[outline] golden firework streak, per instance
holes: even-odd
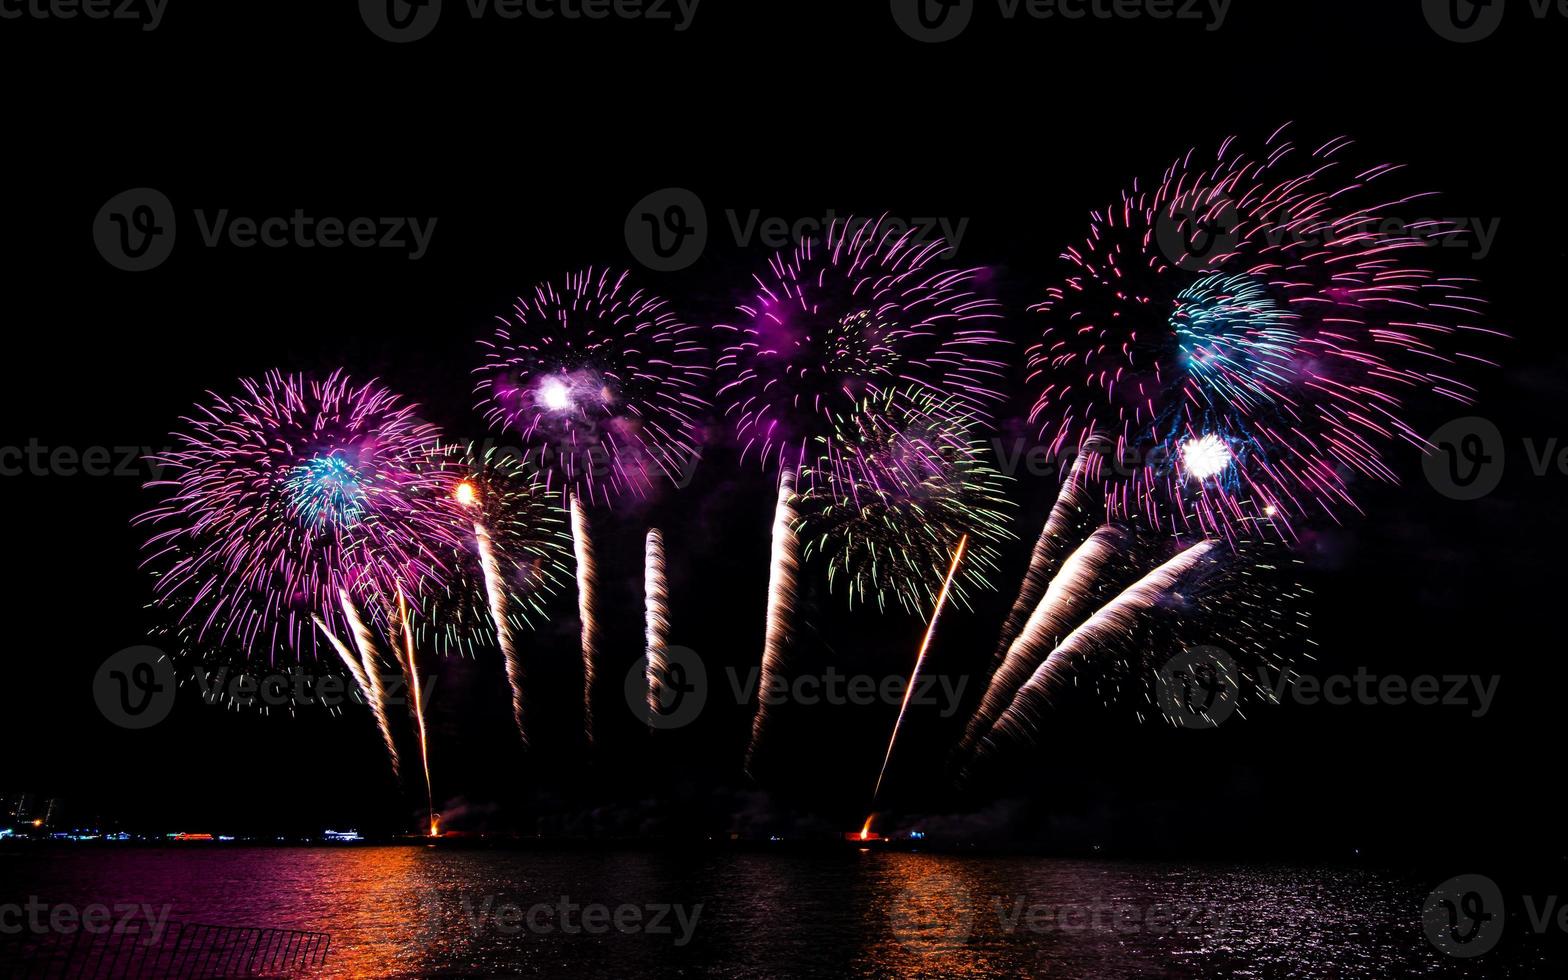
[[[936,603],[906,688],[900,709],[873,793],[873,806],[878,796],[915,688],[922,668],[929,653],[939,619],[948,599],[951,587],[967,548],[969,537],[966,533],[958,542],[950,567]],[[866,825],[869,830],[870,822],[869,817]]]
[[[767,721],[767,700],[775,677],[781,672],[784,655],[792,639],[791,621],[796,601],[796,577],[799,566],[799,542],[795,531],[794,474],[786,471],[781,478],[772,532],[772,544],[765,640],[757,691],[757,706],[754,714],[751,738],[746,757],[746,770],[750,773]]]
[[[578,595],[584,680],[584,731],[590,748],[594,742],[593,690],[596,672],[600,631],[594,612],[596,588],[596,568],[586,512],[579,498],[574,493],[570,499],[570,509],[578,582]]]

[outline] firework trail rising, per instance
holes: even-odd
[[[1064,254],[1069,271],[1034,310],[1045,320],[1041,338],[1026,354],[1035,400],[1031,416],[1053,448],[1070,447],[1095,431],[1113,437],[1120,458],[1138,461],[1135,472],[1110,494],[1110,514],[1176,534],[1193,530],[1230,541],[1261,536],[1290,540],[1297,522],[1356,509],[1351,481],[1397,479],[1384,457],[1390,445],[1404,442],[1426,453],[1431,448],[1408,420],[1410,403],[1431,395],[1469,405],[1475,390],[1462,377],[1470,367],[1493,364],[1465,348],[1504,337],[1484,324],[1484,304],[1470,295],[1472,280],[1443,277],[1418,263],[1464,231],[1449,221],[1401,221],[1399,214],[1427,196],[1386,191],[1398,166],[1357,167],[1346,162],[1352,142],[1341,137],[1305,153],[1280,128],[1255,155],[1227,139],[1209,165],[1190,152],[1150,188],[1125,192],[1120,202],[1093,215],[1090,237]]]
[[[662,684],[668,669],[667,657],[669,624],[669,597],[663,536],[657,528],[648,532],[646,541],[645,582],[646,649],[646,663],[647,695],[650,718],[657,716],[662,707]]]
[[[1133,535],[1125,529],[1108,526],[1100,529],[1063,561],[1046,592],[1008,652],[1000,668],[994,674],[960,744],[960,758],[967,756],[1012,702],[1015,694],[1058,643],[1096,608],[1104,584],[1116,578],[1108,573],[1125,559],[1133,544]]]
[[[590,268],[555,283],[540,283],[529,297],[517,299],[509,316],[501,316],[493,340],[480,342],[487,350],[484,364],[475,371],[480,405],[490,423],[525,439],[529,463],[543,473],[547,486],[561,494],[604,505],[624,495],[646,496],[660,474],[677,483],[695,464],[698,455],[696,419],[707,405],[701,396],[709,378],[708,354],[697,338],[697,328],[682,322],[661,299],[628,285],[628,274]]]
[[[436,476],[424,466],[440,436],[395,395],[373,382],[357,386],[339,371],[320,382],[272,371],[259,379],[243,380],[239,396],[216,396],[185,421],[190,430],[175,434],[177,448],[150,457],[169,474],[147,485],[170,494],[134,522],[158,527],[147,542],[145,565],[155,569],[154,600],[169,613],[189,651],[206,657],[235,652],[272,662],[282,653],[301,658],[324,652],[310,623],[316,614],[327,624],[322,636],[343,636],[351,631],[338,597],[345,592],[369,610],[384,613],[398,583],[419,590],[441,578],[441,557],[458,538]]]
[[[1004,344],[993,328],[1001,316],[1001,305],[976,293],[987,274],[984,269],[946,270],[940,261],[949,248],[945,241],[917,242],[913,233],[895,230],[888,222],[851,219],[832,223],[823,239],[812,237],[771,258],[768,275],[757,277],[755,297],[738,308],[739,323],[717,327],[734,338],[718,359],[719,395],[742,448],[742,459],[755,450],[763,465],[787,472],[812,463],[815,443],[832,437],[837,420],[854,412],[859,402],[892,388],[912,388],[961,400],[971,411],[980,412],[1002,397],[994,390],[1006,369],[993,353]]]
[[[438,836],[438,826],[433,803],[433,783],[431,777],[428,747],[428,736],[419,676],[415,653],[415,633],[409,618],[407,603],[401,588],[397,594],[398,613],[403,644],[400,662],[407,681],[407,689],[411,697],[410,710],[418,735],[423,769],[427,790],[427,815],[430,836]]]
[[[758,698],[746,760],[746,770],[750,774],[768,719],[768,694],[775,679],[782,674],[784,657],[793,639],[791,624],[796,604],[800,551],[795,528],[798,518],[795,508],[795,482],[793,473],[786,471],[781,476],[773,527],[766,629],[758,688]]]
[[[1035,728],[1059,686],[1066,683],[1065,668],[1072,660],[1088,658],[1096,652],[1113,649],[1117,640],[1130,635],[1139,616],[1168,599],[1184,577],[1198,569],[1218,545],[1214,540],[1204,540],[1187,548],[1148,574],[1070,633],[1033,673],[979,744],[981,755],[1005,741],[1022,737]]]
[[[588,518],[581,500],[574,495],[569,504],[578,578],[578,596],[584,681],[584,730],[589,745],[593,746],[594,736],[593,690],[599,654],[600,630],[595,612],[597,585],[597,572]]]
[[[1087,487],[1099,458],[1091,444],[1075,456],[1073,464],[1032,553],[1029,566],[1016,599],[1003,626],[989,669],[992,676],[1000,668],[1009,650],[1055,576],[1064,556],[1082,541],[1091,523],[1088,519],[1089,498]]]
[[[912,695],[931,646],[939,619],[948,599],[949,594],[968,545],[968,535],[960,539],[953,556],[952,562],[934,608],[906,688],[903,699],[873,793],[872,803],[874,807],[889,765]],[[866,825],[869,830],[870,822],[869,817]]]

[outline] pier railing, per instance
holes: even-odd
[[[23,931],[12,935],[0,934],[0,977],[45,980],[128,980],[132,978],[187,978],[201,980],[208,978],[291,976],[325,964],[331,939],[328,933],[283,929],[233,927],[170,922],[155,936],[146,932],[90,932],[80,929],[68,934]]]

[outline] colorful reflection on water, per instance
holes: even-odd
[[[431,847],[257,848],[194,846],[119,850],[93,847],[0,852],[0,901],[169,905],[169,921],[329,932],[332,950],[316,977],[538,976],[755,978],[760,977],[1270,977],[1523,976],[1558,967],[1533,947],[1471,965],[1438,954],[1421,933],[1422,886],[1361,869],[1291,869],[960,857],[859,850],[828,854],[455,851]]]

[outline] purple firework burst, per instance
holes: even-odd
[[[678,483],[698,458],[697,418],[707,404],[701,396],[708,377],[707,352],[697,340],[697,328],[682,322],[664,300],[628,285],[628,274],[590,269],[566,277],[562,284],[540,283],[530,297],[518,298],[509,316],[501,316],[493,341],[482,341],[487,351],[476,388],[488,422],[524,439],[524,455],[552,491],[604,504],[626,495],[646,496],[660,474]]]
[[[755,451],[764,464],[791,471],[813,462],[816,442],[825,439],[867,399],[900,388],[955,399],[975,413],[986,411],[1001,397],[995,389],[1006,367],[995,358],[1002,342],[994,328],[1002,307],[976,292],[985,270],[945,268],[941,261],[950,248],[943,240],[924,242],[884,220],[869,222],[852,219],[831,224],[824,239],[808,238],[789,251],[771,257],[768,275],[756,278],[755,296],[739,308],[741,322],[718,327],[732,338],[718,362],[721,398],[745,454]]]
[[[1463,379],[1468,366],[1492,363],[1467,350],[1480,340],[1504,336],[1484,325],[1484,304],[1470,294],[1474,280],[1441,276],[1424,265],[1434,246],[1463,233],[1452,222],[1400,218],[1427,195],[1392,195],[1383,190],[1396,166],[1350,167],[1350,140],[1341,138],[1304,152],[1279,130],[1252,156],[1228,139],[1208,165],[1189,152],[1150,189],[1132,188],[1113,206],[1093,214],[1089,238],[1063,255],[1070,271],[1034,310],[1044,321],[1041,339],[1027,351],[1034,421],[1054,451],[1071,453],[1097,434],[1115,440],[1118,459],[1133,475],[1109,488],[1112,516],[1137,517],[1168,530],[1193,530],[1234,538],[1259,531],[1291,538],[1296,520],[1356,507],[1351,486],[1357,477],[1394,481],[1385,453],[1393,442],[1431,448],[1407,419],[1410,402],[1431,394],[1469,405],[1475,389]]]
[[[461,531],[441,481],[426,462],[438,449],[438,430],[417,418],[414,407],[375,382],[356,384],[339,371],[321,381],[275,372],[243,381],[238,396],[212,395],[175,435],[177,448],[151,457],[166,473],[147,487],[168,492],[164,501],[135,519],[155,528],[146,544],[146,566],[156,569],[155,598],[175,618],[177,631],[196,652],[240,649],[244,657],[272,661],[282,652],[315,655],[320,638],[311,618],[318,615],[340,636],[349,636],[342,609],[343,594],[377,619],[388,615],[400,589],[412,596],[439,578],[440,558],[455,546]]]

